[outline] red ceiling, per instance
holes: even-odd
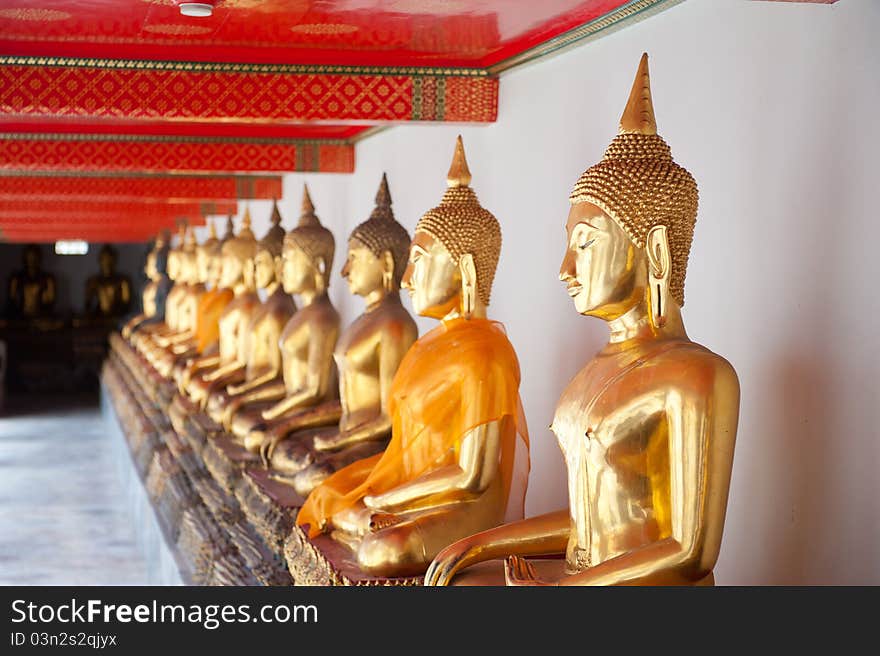
[[[0,0],[0,240],[41,240],[77,236],[104,241],[145,239],[172,219],[168,207],[157,211],[155,203],[189,202],[189,215],[199,218],[191,203],[277,197],[281,190],[280,173],[295,171],[352,172],[355,165],[355,143],[373,127],[411,121],[493,123],[497,118],[499,71],[563,44],[601,31],[676,0],[220,0],[210,18],[183,17],[173,0]]]
[[[184,18],[171,0],[4,0],[0,15],[0,52],[5,54],[221,62],[323,64],[369,66],[488,67],[608,13],[626,3],[618,0],[225,0],[219,3],[210,18]]]

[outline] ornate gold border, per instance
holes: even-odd
[[[8,140],[19,139],[37,141],[103,141],[126,142],[203,143],[259,144],[305,146],[337,145],[341,146],[352,145],[353,141],[348,139],[298,138],[237,137],[186,136],[89,133],[52,133],[0,132],[0,140]]]
[[[263,64],[212,62],[191,62],[144,60],[54,57],[0,55],[0,65],[17,65],[146,70],[169,71],[280,74],[420,76],[433,76],[490,77],[491,73],[483,68],[431,67],[388,67],[284,64]]]
[[[606,15],[573,29],[530,49],[490,66],[486,70],[490,75],[495,75],[555,53],[572,46],[588,42],[613,31],[645,19],[679,3],[684,0],[633,0]]]

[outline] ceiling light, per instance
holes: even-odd
[[[60,240],[55,242],[55,253],[58,255],[84,255],[88,253],[88,242],[81,240]]]
[[[214,7],[214,2],[178,2],[180,13],[185,16],[192,17],[209,17],[212,15]]]

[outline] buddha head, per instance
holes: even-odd
[[[214,252],[219,242],[217,236],[216,227],[214,222],[209,222],[209,234],[207,239],[196,247],[196,263],[198,282],[205,283],[214,281],[212,266]]]
[[[117,256],[117,254],[114,248],[108,244],[105,244],[101,249],[98,256],[100,273],[105,277],[110,277],[114,275]]]
[[[251,223],[249,208],[246,208],[238,234],[224,243],[221,249],[221,271],[220,286],[224,288],[232,288],[242,283],[248,289],[253,289],[253,277],[252,273],[253,261],[257,247],[257,242],[250,227]]]
[[[148,255],[144,269],[145,273],[150,280],[156,281],[166,275],[167,271],[167,261],[169,249],[169,235],[167,230],[162,230],[157,236],[153,248]]]
[[[683,304],[685,275],[697,212],[698,196],[696,183],[689,173],[673,161],[669,146],[657,133],[651,97],[647,55],[643,55],[630,96],[621,120],[619,132],[607,149],[602,160],[582,174],[570,195],[571,207],[567,223],[567,248],[560,270],[560,279],[565,283],[579,313],[609,320],[622,316],[641,303],[647,302],[654,327],[661,327],[670,313],[676,313]]]
[[[452,163],[447,178],[447,189],[440,204],[425,214],[418,222],[409,254],[409,263],[403,277],[402,285],[410,291],[415,311],[421,315],[441,319],[457,311],[467,319],[477,310],[489,304],[492,285],[501,250],[501,229],[496,217],[481,206],[474,191],[470,187],[471,175],[467,165],[462,139],[458,136]]]
[[[340,274],[347,280],[352,293],[365,297],[380,290],[387,294],[399,290],[401,280],[407,264],[407,257],[411,239],[405,228],[395,220],[391,206],[392,202],[386,176],[384,173],[375,200],[376,205],[368,220],[358,225],[351,233],[348,244],[348,256]]]
[[[37,275],[41,268],[41,252],[39,247],[35,244],[28,244],[24,249],[22,255],[22,259],[25,272],[29,277],[33,277]]]
[[[167,275],[171,280],[176,281],[180,278],[182,272],[183,264],[181,255],[183,251],[187,230],[187,224],[184,222],[180,222],[177,237],[177,244],[168,250],[167,267]]]
[[[191,228],[187,228],[184,239],[183,245],[179,256],[181,273],[180,274],[181,280],[188,284],[195,284],[199,282],[198,253],[198,245],[196,239],[194,230]]]
[[[286,231],[280,226],[282,218],[276,201],[273,201],[272,213],[270,219],[271,227],[258,244],[257,251],[254,261],[254,272],[256,286],[263,289],[267,288],[279,279],[283,243]]]
[[[304,186],[301,215],[298,225],[285,236],[283,243],[282,283],[285,291],[291,294],[297,294],[305,292],[324,293],[329,285],[329,276],[335,249],[335,241],[331,232],[322,226],[315,212],[307,187]]]

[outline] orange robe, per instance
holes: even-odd
[[[234,297],[232,290],[226,289],[214,289],[204,294],[199,302],[197,313],[196,336],[196,347],[199,353],[203,353],[205,349],[219,339],[219,318],[225,308]]]
[[[367,495],[381,494],[438,468],[458,462],[461,440],[472,430],[482,425],[508,417],[515,421],[516,431],[509,431],[501,446],[500,469],[508,502],[508,515],[513,505],[521,518],[528,467],[528,436],[518,392],[520,377],[518,360],[501,324],[483,319],[457,319],[445,322],[415,342],[403,359],[392,383],[388,408],[392,419],[392,436],[386,451],[341,469],[312,491],[298,515],[297,524],[310,526],[310,538],[322,533],[332,515],[354,506]]]

